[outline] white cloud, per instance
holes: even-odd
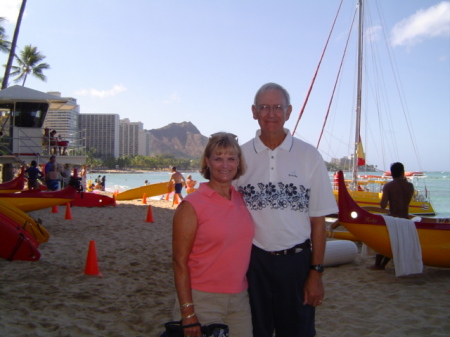
[[[374,41],[379,40],[381,29],[382,31],[382,27],[380,26],[373,26],[366,29],[365,36],[367,40]]]
[[[173,92],[175,93],[170,94],[167,99],[163,101],[164,104],[168,104],[177,103],[181,101],[181,100],[177,92]]]
[[[442,37],[450,36],[450,1],[444,1],[427,9],[418,11],[413,15],[401,21],[394,26],[391,32],[391,41],[394,46],[401,46],[403,45],[412,46],[427,38]]]
[[[4,26],[7,24],[15,24],[16,23],[19,12],[22,2],[22,0],[4,0],[0,1],[0,17],[2,17],[6,19]],[[26,6],[25,8],[25,13],[26,11]],[[14,34],[12,32],[10,35]]]
[[[118,85],[114,85],[110,90],[100,90],[92,88],[90,89],[82,89],[75,92],[76,96],[85,96],[101,98],[105,98],[113,96],[115,96],[120,93],[127,90],[122,84]]]

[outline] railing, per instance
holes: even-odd
[[[51,140],[43,134],[42,129],[22,128],[14,128],[13,136],[12,138],[8,135],[0,135],[0,150],[1,154],[5,155],[24,156],[22,155],[35,156],[47,156],[53,154],[71,156],[86,156],[86,138],[85,140],[86,131],[84,130],[77,132],[71,136],[73,138],[65,143],[60,140],[55,142]]]

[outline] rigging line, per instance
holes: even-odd
[[[310,86],[305,99],[294,128],[292,134],[293,135],[295,134],[297,127],[301,118],[303,114],[307,103],[311,92],[313,87],[322,61],[329,42],[338,16],[343,2],[343,0],[341,0],[339,7],[334,20],[328,37],[324,48],[315,72]]]
[[[326,114],[325,118],[320,134],[316,148],[320,148],[319,147],[321,140],[328,118],[332,102],[333,102],[334,96],[339,79],[342,68],[347,50],[352,30],[354,25],[354,21],[356,17],[356,11],[355,11],[350,29],[348,35],[343,53],[340,64],[339,68],[334,85],[332,92],[332,94],[328,105]]]
[[[386,98],[384,102],[388,102],[386,91],[382,91],[385,86],[378,84],[385,83],[383,69],[379,63],[380,59],[378,49],[374,39],[370,38],[365,40],[369,47],[365,49],[370,54],[372,62],[372,72],[368,72],[368,61],[364,65],[366,83],[368,88],[370,88],[375,101],[376,110],[377,114],[380,134],[378,139],[381,143],[383,166],[386,166],[384,161],[386,157],[384,153],[385,148],[385,144],[396,144],[395,137],[395,133],[389,136],[394,138],[392,141],[386,141],[387,134],[381,134],[381,130],[384,130],[383,123],[383,119],[381,115],[382,108],[381,110],[382,97]],[[370,27],[376,27],[371,20],[372,16],[371,14],[365,16],[365,18],[368,22]],[[392,125],[391,116],[394,114],[387,114],[389,125]],[[368,121],[370,114],[365,114],[366,125],[370,125]],[[370,80],[371,78],[370,74],[374,74],[374,79],[373,84]],[[370,7],[367,6],[365,11],[370,12]]]
[[[372,42],[371,46],[373,65],[374,68],[373,73],[375,76],[374,97],[376,97],[376,103],[377,111],[380,127],[380,138],[382,143],[383,157],[383,163],[386,168],[387,166],[384,160],[388,157],[384,153],[385,149],[393,151],[389,153],[395,158],[399,158],[396,136],[396,132],[383,133],[382,135],[383,130],[388,130],[382,126],[383,122],[382,113],[384,111],[390,130],[395,130],[393,119],[394,114],[391,110],[389,103],[389,96],[386,89],[387,88],[385,84],[388,83],[384,76],[383,68],[380,63],[381,57],[376,44]],[[380,12],[378,4],[377,5],[378,16],[382,22],[381,26],[386,27],[383,16]],[[388,40],[385,34],[385,30],[381,29],[385,43]],[[389,47],[385,44],[385,48],[389,56]],[[389,136],[392,140],[385,140]],[[389,145],[386,148],[383,144]],[[395,72],[391,73],[395,76]],[[391,70],[392,68],[392,61],[391,63]]]
[[[423,171],[421,161],[419,157],[416,142],[413,132],[411,123],[410,118],[407,113],[408,111],[407,104],[404,99],[404,95],[398,73],[398,69],[397,65],[395,61],[395,57],[392,57],[391,49],[389,48],[389,44],[387,44],[387,41],[391,42],[390,41],[383,31],[384,39],[386,46],[387,53],[389,58],[392,70],[394,77],[395,85],[400,99],[400,103],[402,107],[402,111],[407,125],[409,134],[411,141],[419,167],[420,171]],[[384,17],[381,15],[379,15],[380,19],[384,21]],[[377,10],[380,11],[378,5],[377,6]]]

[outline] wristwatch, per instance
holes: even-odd
[[[324,270],[324,266],[322,264],[319,264],[315,265],[311,265],[310,268],[311,270],[315,270],[320,273],[322,273]]]

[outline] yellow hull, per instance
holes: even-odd
[[[422,260],[425,265],[437,267],[450,268],[450,231],[427,229],[417,229],[419,239],[422,251]],[[373,249],[379,253],[390,258],[393,258],[388,230],[386,226],[355,223],[340,222],[340,223],[356,237]]]
[[[167,182],[160,182],[162,183],[157,183],[143,186],[128,190],[120,193],[116,195],[116,200],[120,201],[121,200],[130,200],[139,199],[143,198],[144,193],[147,197],[151,197],[165,194],[169,192]]]
[[[49,234],[45,228],[38,222],[37,222],[26,213],[11,205],[1,200],[0,201],[0,212],[22,227],[36,239],[40,243],[47,242],[49,239]]]
[[[0,200],[8,203],[16,207],[24,212],[30,212],[59,205],[64,205],[71,202],[74,198],[1,198]]]
[[[344,182],[342,170],[338,174],[340,195],[338,200],[339,208],[339,223],[361,241],[382,255],[392,258],[393,256],[388,229],[382,216],[370,213],[358,206],[347,190]],[[425,265],[436,267],[450,268],[450,223],[449,219],[430,219],[422,218],[422,221],[414,221],[422,253],[422,260]]]
[[[381,199],[382,193],[369,192],[363,191],[348,191],[353,199],[361,207],[379,207]],[[430,203],[425,201],[414,201],[414,200],[410,202],[409,209],[409,214],[420,215],[436,215],[435,211]],[[338,190],[333,190],[336,201],[338,201]]]

